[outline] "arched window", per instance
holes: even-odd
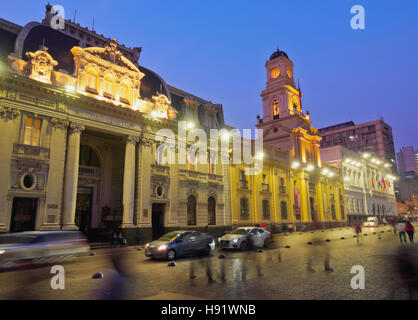
[[[96,167],[100,167],[100,162],[98,157],[96,153],[90,146],[86,145],[81,145],[80,148],[79,165],[82,166]]]
[[[246,220],[249,219],[249,203],[247,198],[241,198],[240,201],[240,215],[242,220]]]
[[[188,197],[187,206],[187,224],[190,225],[196,225],[196,200],[195,196],[191,195]]]
[[[342,204],[340,208],[341,212],[341,219],[344,220],[345,220],[345,210],[344,212],[345,209],[343,205]]]
[[[272,102],[273,115],[273,119],[275,119],[279,118],[279,101],[276,97]]]
[[[269,201],[265,199],[262,201],[263,213],[263,219],[270,219],[270,212]]]
[[[209,197],[208,202],[208,225],[216,225],[216,201],[214,197]]]
[[[287,220],[288,219],[287,210],[287,202],[283,201],[281,203],[281,217],[283,220]]]

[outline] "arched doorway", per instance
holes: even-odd
[[[190,225],[196,225],[196,197],[192,195],[191,194],[188,198],[187,205],[187,224]]]
[[[208,200],[208,225],[216,225],[216,201],[214,197],[209,197]]]
[[[165,232],[164,223],[164,204],[158,203],[153,203],[152,206],[152,237],[153,239],[157,239],[162,236]]]

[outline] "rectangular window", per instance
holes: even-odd
[[[245,220],[249,218],[249,206],[248,199],[246,198],[241,198],[240,201],[240,215],[242,220]]]
[[[104,96],[108,98],[112,98],[113,94],[113,81],[109,79],[105,79],[104,82]]]
[[[96,74],[90,73],[88,73],[87,76],[87,80],[86,91],[90,91],[94,93],[98,92],[97,91],[97,78]]]
[[[262,204],[263,210],[263,219],[269,219],[270,217],[270,212],[269,201],[267,200],[263,200]]]
[[[36,119],[29,117],[27,117],[25,126],[24,135],[24,144],[29,145],[35,146],[39,146],[40,137],[41,121],[40,119]]]

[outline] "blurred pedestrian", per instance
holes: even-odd
[[[189,269],[189,276],[190,280],[192,280],[196,278],[195,272],[196,268],[199,264],[206,267],[206,275],[208,280],[208,284],[212,284],[216,282],[213,278],[212,271],[212,261],[211,257],[208,257],[204,259],[200,259],[198,262],[195,258],[190,262]]]
[[[396,234],[396,223],[395,219],[391,219],[390,222],[390,223],[393,228],[395,236]]]
[[[360,243],[360,235],[362,231],[360,223],[357,223],[355,226],[355,231],[357,238],[357,243]]]
[[[405,227],[406,229],[406,224],[404,220],[402,220],[398,222],[396,226],[397,230],[398,231],[401,244],[404,243],[406,243],[406,232]]]
[[[126,245],[127,243],[126,239],[123,237],[122,233],[119,233],[118,240],[119,246],[122,247]]]
[[[117,247],[119,242],[118,243],[118,238],[116,233],[113,233],[113,236],[112,241],[113,247]]]
[[[410,221],[407,221],[406,225],[405,230],[408,235],[410,242],[411,243],[415,242],[413,241],[414,235],[415,232],[414,227]]]

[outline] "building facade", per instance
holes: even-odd
[[[142,243],[174,229],[208,229],[211,234],[219,234],[235,225],[266,223],[270,225],[293,224],[297,226],[313,222],[323,225],[342,225],[346,220],[343,183],[339,170],[324,165],[319,154],[320,134],[311,125],[308,112],[302,113],[301,90],[296,88],[293,78],[293,64],[284,51],[277,50],[266,64],[267,88],[263,92],[263,117],[256,126],[263,131],[262,169],[257,174],[247,175],[247,169],[255,169],[255,164],[237,164],[221,153],[211,154],[202,162],[199,152],[187,153],[183,162],[179,160],[182,145],[189,151],[195,140],[191,131],[198,129],[209,136],[211,129],[233,129],[225,124],[222,105],[213,103],[168,84],[156,73],[140,65],[138,61],[142,48],[129,48],[66,19],[63,31],[50,28],[51,6],[47,5],[43,23],[33,22],[20,26],[4,20],[0,21],[0,166],[0,232],[14,232],[34,230],[80,230],[96,241],[107,240],[113,231],[122,230],[130,243]],[[167,150],[159,148],[167,141],[175,158],[175,162],[165,163],[162,159],[167,159]],[[214,144],[207,142],[209,149],[222,144],[220,135]],[[174,135],[161,138],[161,129],[170,131]]]
[[[390,162],[393,174],[396,174],[396,161],[392,128],[382,120],[377,120],[360,124],[356,124],[352,121],[323,128],[318,130],[322,137],[321,148],[324,148],[339,145],[356,152],[369,152],[373,153],[379,157],[381,161]]]
[[[246,174],[247,165],[242,164],[236,165],[232,164],[230,170],[231,178],[232,224],[237,225],[260,223],[276,225],[284,225],[291,224],[299,227],[305,224],[314,222],[321,226],[345,224],[346,219],[342,178],[338,170],[323,165],[319,152],[319,143],[321,139],[317,129],[311,127],[311,121],[308,114],[302,112],[301,91],[295,87],[293,75],[293,63],[285,52],[278,49],[266,63],[267,83],[266,89],[262,91],[263,117],[258,117],[257,128],[263,130],[264,150],[262,154],[263,160],[263,168],[255,175]],[[255,153],[254,157],[261,156]]]
[[[208,226],[215,233],[231,227],[229,165],[191,164],[189,160],[183,164],[161,164],[158,160],[158,148],[161,141],[155,138],[160,128],[174,131],[176,141],[182,141],[177,135],[182,123],[193,124],[204,131],[225,127],[222,107],[166,84],[156,73],[138,64],[139,49],[131,49],[120,45],[113,39],[106,39],[87,29],[76,26],[70,21],[66,21],[67,28],[61,31],[52,29],[48,24],[52,7],[47,6],[43,23],[32,22],[20,28],[2,21],[2,32],[14,43],[1,43],[2,50],[10,53],[1,61],[0,84],[0,181],[0,231],[49,230],[67,230],[78,229],[88,234],[91,239],[108,239],[110,231],[120,227],[131,243],[139,243],[154,238],[171,229],[187,228],[202,229]],[[80,41],[88,36],[90,41]]]
[[[394,182],[397,178],[392,174],[390,163],[381,161],[377,155],[367,152],[361,154],[350,150],[341,146],[335,146],[321,149],[321,157],[328,165],[333,166],[341,170],[344,180],[345,206],[347,209],[348,222],[351,224],[363,221],[369,216],[377,216],[382,223],[383,218],[388,219],[393,218],[397,216],[397,210],[394,186]]]
[[[398,170],[400,176],[406,178],[413,178],[418,177],[418,151],[411,146],[407,147],[402,147],[397,154],[397,158]]]

